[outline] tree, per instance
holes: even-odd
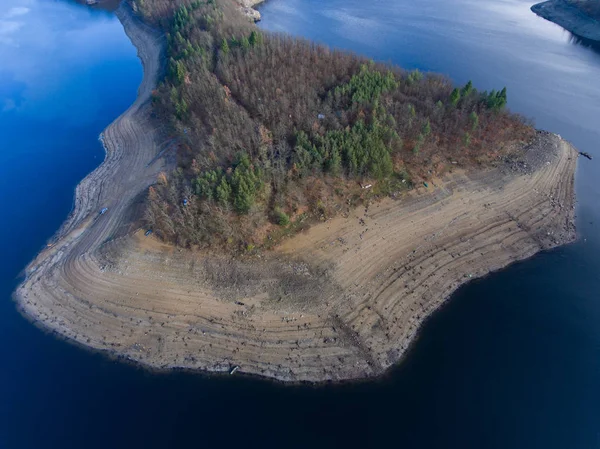
[[[285,226],[289,225],[290,221],[289,217],[284,211],[277,207],[274,212],[275,218],[276,223],[281,226],[285,227]]]
[[[221,44],[221,52],[225,55],[229,54],[230,50],[230,48],[227,39],[223,38]]]
[[[463,138],[463,142],[465,146],[465,147],[469,147],[471,142],[471,136],[469,132],[466,132]]]
[[[247,214],[254,203],[254,190],[251,184],[248,179],[244,176],[240,176],[237,183],[234,201],[234,206],[237,212],[241,214]]]
[[[255,196],[262,184],[257,172],[252,165],[247,153],[240,153],[238,156],[238,161],[232,176],[231,181],[234,197],[233,204],[236,211],[241,214],[245,214],[249,212],[255,200]]]
[[[341,155],[339,150],[337,146],[332,149],[328,158],[325,163],[325,169],[334,176],[338,176],[340,174],[342,165],[342,160]]]
[[[240,41],[240,45],[243,50],[245,51],[249,49],[250,47],[250,43],[248,38],[244,36]]]
[[[425,140],[424,136],[421,134],[420,133],[415,144],[413,148],[413,153],[414,155],[418,155],[420,151],[420,149]]]
[[[507,102],[507,91],[505,86],[499,93],[493,90],[487,95],[486,102],[488,109],[497,110],[503,109]]]
[[[417,69],[416,69],[409,74],[407,78],[408,84],[411,85],[422,80],[423,78],[423,74]]]
[[[462,90],[462,96],[465,97],[469,95],[473,90],[473,86],[471,81],[469,80]]]
[[[249,42],[249,44],[253,47],[261,46],[263,41],[262,34],[254,30],[250,33]]]
[[[422,135],[425,137],[429,136],[429,135],[431,132],[431,128],[429,119],[428,118],[422,128]]]
[[[181,61],[177,61],[176,64],[176,80],[178,84],[182,84],[184,81],[186,77],[186,71],[184,63]]]
[[[471,128],[473,131],[477,129],[479,123],[479,119],[478,114],[474,111],[470,113],[469,119],[471,123]]]
[[[227,180],[225,176],[223,176],[220,183],[216,189],[216,198],[218,202],[221,206],[226,207],[230,204],[232,192],[232,189]]]
[[[408,122],[408,126],[411,127],[412,127],[413,120],[416,116],[416,111],[415,107],[411,104],[408,104],[407,107],[409,117]]]
[[[176,111],[176,115],[179,120],[181,120],[187,115],[188,109],[188,105],[184,98],[182,99],[176,103],[175,107]]]
[[[461,94],[458,88],[455,88],[452,92],[450,98],[451,104],[456,107],[461,98]]]

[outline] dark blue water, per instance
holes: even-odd
[[[594,162],[580,161],[578,178],[580,240],[575,244],[543,254],[461,289],[447,306],[429,320],[407,360],[378,382],[322,387],[287,387],[260,380],[175,373],[158,375],[93,354],[45,334],[19,316],[10,298],[20,271],[58,227],[71,208],[73,188],[104,157],[96,137],[133,99],[142,72],[134,51],[114,16],[62,1],[2,0],[0,7],[0,192],[2,257],[0,275],[0,448],[168,448],[173,447],[382,448],[600,448],[600,182],[600,54],[570,41],[569,34],[527,11],[532,2],[516,0],[269,0],[262,8],[265,29],[283,30],[412,68],[444,72],[461,84],[470,78],[482,89],[508,85],[511,108],[536,119],[537,126],[558,132],[598,158]]]

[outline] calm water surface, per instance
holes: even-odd
[[[320,387],[285,387],[261,380],[184,374],[156,375],[74,347],[42,333],[17,314],[10,299],[20,271],[58,227],[71,208],[74,185],[103,159],[97,136],[133,100],[141,75],[141,66],[118,21],[108,13],[93,11],[64,1],[4,0],[0,1],[0,233],[3,253],[0,274],[0,448],[242,447],[313,448],[357,447],[458,448],[600,448],[600,201],[600,54],[573,42],[569,34],[529,12],[530,0],[269,0],[262,8],[264,29],[284,31],[409,67],[446,73],[459,84],[471,79],[483,90],[508,86],[510,108],[535,119],[537,126],[557,132],[597,157],[594,162],[581,161],[578,170],[578,224],[581,236],[576,244],[543,254],[461,289],[446,307],[429,320],[407,360],[379,382]]]

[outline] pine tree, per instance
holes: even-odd
[[[221,52],[225,55],[229,54],[230,50],[230,48],[227,39],[223,38],[222,42],[221,43]]]
[[[224,207],[227,207],[231,201],[232,189],[227,180],[224,175],[216,189],[216,198],[219,204]]]
[[[241,174],[238,179],[234,201],[234,206],[237,212],[241,214],[245,214],[248,213],[254,202],[254,198],[253,189],[251,183],[247,177]]]
[[[431,133],[431,127],[429,119],[428,118],[422,128],[422,134],[425,138],[426,137]]]
[[[255,31],[252,31],[249,38],[249,43],[252,47],[256,47],[262,44],[262,36],[259,32]]]
[[[180,61],[176,61],[176,81],[178,84],[182,84],[185,80],[186,76],[186,71],[184,63]]]
[[[455,88],[452,92],[450,98],[451,103],[453,106],[457,106],[459,101],[460,101],[461,95],[461,94],[458,88]]]
[[[477,129],[479,123],[479,119],[478,114],[474,111],[470,114],[469,118],[471,123],[471,128],[473,131]]]
[[[465,147],[469,147],[471,142],[471,136],[469,132],[466,132],[463,138],[463,142],[465,146]]]
[[[285,227],[285,226],[289,225],[290,221],[290,219],[288,215],[282,210],[278,207],[274,210],[275,219],[278,225]]]
[[[473,88],[472,81],[469,80],[462,90],[462,96],[465,97],[469,95],[473,90]]]
[[[240,45],[243,50],[245,51],[249,49],[250,47],[250,43],[248,38],[244,36],[240,41]]]
[[[325,166],[326,170],[334,176],[338,176],[341,172],[342,160],[340,152],[337,148],[333,148],[328,159],[327,160]]]

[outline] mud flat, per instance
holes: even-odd
[[[20,310],[35,323],[72,341],[156,368],[185,368],[224,373],[238,366],[237,372],[260,375],[286,381],[317,381],[355,379],[379,375],[401,359],[425,318],[439,307],[460,285],[548,248],[571,242],[574,238],[574,176],[578,154],[568,142],[553,134],[541,132],[519,159],[499,162],[496,168],[466,173],[459,170],[396,200],[388,199],[311,228],[307,233],[295,236],[268,253],[236,259],[170,247],[129,227],[131,211],[139,195],[156,180],[157,173],[170,168],[164,158],[157,158],[164,140],[150,117],[148,99],[160,71],[162,37],[134,19],[123,6],[117,12],[140,55],[145,72],[137,101],[105,130],[106,161],[78,185],[74,210],[58,233],[53,245],[41,252],[27,268],[27,276],[14,295]],[[107,214],[98,215],[101,207],[109,207]]]
[[[581,38],[600,43],[600,22],[589,16],[579,9],[563,0],[549,0],[532,6],[531,10],[538,15],[561,26],[575,35]]]

